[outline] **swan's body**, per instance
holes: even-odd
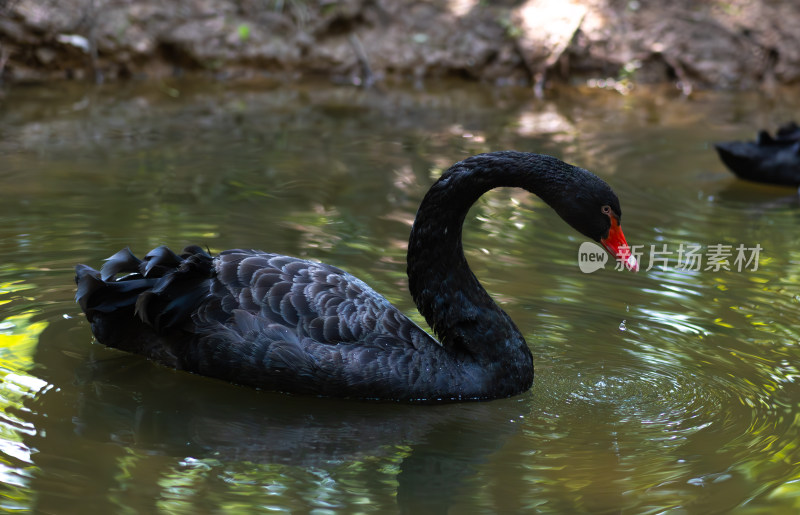
[[[593,174],[548,156],[514,152],[499,152],[472,157],[454,165],[433,185],[420,206],[411,234],[408,252],[409,288],[419,309],[440,339],[434,339],[358,278],[329,265],[252,250],[229,250],[214,258],[198,247],[188,247],[180,257],[160,246],[140,261],[126,249],[110,257],[100,273],[82,264],[77,267],[78,300],[100,343],[144,355],[168,366],[258,388],[330,396],[427,402],[488,399],[510,396],[529,389],[533,380],[532,354],[515,324],[492,300],[469,269],[461,245],[461,229],[467,210],[485,192],[499,186],[518,186],[537,194],[577,230],[603,244],[632,268],[636,268],[619,227],[620,206],[612,190]]]
[[[779,128],[774,138],[766,131],[759,131],[756,141],[752,142],[737,141],[717,143],[715,147],[722,161],[734,174],[743,179],[765,183],[796,186],[800,185],[800,126],[791,122]]]

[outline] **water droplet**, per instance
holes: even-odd
[[[624,320],[620,323],[619,328],[619,330],[622,331],[626,331],[627,329],[626,324],[626,320]]]

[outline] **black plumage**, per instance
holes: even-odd
[[[91,324],[94,335],[103,344],[144,355],[165,365],[257,388],[329,396],[426,402],[488,399],[513,395],[529,389],[533,380],[532,355],[522,335],[506,313],[495,304],[468,267],[462,248],[461,228],[468,209],[484,192],[499,186],[520,186],[540,196],[577,230],[613,250],[605,240],[617,229],[621,212],[619,202],[607,184],[589,172],[548,156],[515,152],[498,152],[471,157],[452,166],[429,190],[418,211],[408,246],[408,270],[410,289],[417,306],[440,340],[434,339],[360,279],[330,265],[254,250],[227,250],[214,257],[199,247],[187,247],[179,256],[161,246],[139,260],[127,248],[110,257],[99,272],[84,265],[77,265],[77,300]]]
[[[800,126],[793,122],[789,122],[778,129],[774,137],[764,130],[759,131],[756,141],[735,141],[716,143],[715,147],[721,160],[736,176],[750,181],[781,185],[800,186]]]

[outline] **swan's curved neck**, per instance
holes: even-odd
[[[560,198],[575,180],[571,166],[548,156],[505,152],[470,158],[451,167],[431,188],[420,205],[410,236],[407,260],[410,292],[418,308],[445,348],[461,355],[468,355],[481,361],[507,361],[511,354],[530,353],[522,335],[510,318],[492,299],[469,268],[462,248],[462,227],[469,208],[484,193],[496,187],[521,187],[537,195],[559,211]]]

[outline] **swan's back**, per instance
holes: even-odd
[[[127,248],[108,259],[100,273],[81,264],[77,271],[78,299],[99,342],[145,356],[172,367],[263,389],[336,396],[406,400],[441,399],[453,394],[454,377],[473,367],[455,367],[439,343],[361,280],[331,265],[252,250],[228,250],[214,258],[198,247],[189,247],[179,256],[160,246],[139,261]]]

